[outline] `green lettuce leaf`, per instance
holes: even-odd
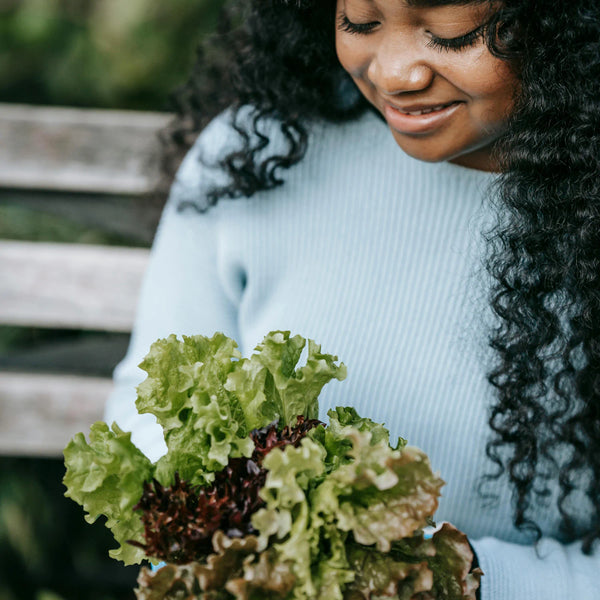
[[[282,450],[278,448],[271,451],[264,459],[263,465],[268,471],[266,481],[260,495],[266,503],[266,507],[258,511],[252,518],[252,524],[260,533],[259,538],[265,547],[269,542],[279,562],[289,563],[296,580],[290,598],[299,599],[316,597],[318,588],[312,577],[311,570],[313,559],[318,553],[319,533],[318,527],[313,529],[310,518],[310,509],[306,492],[314,480],[319,478],[324,470],[325,449],[306,436],[297,448],[291,445],[287,446]]]
[[[193,562],[186,565],[168,564],[154,573],[145,568],[140,571],[136,593],[137,600],[282,600],[287,597],[295,582],[289,566],[276,560],[274,552],[268,550],[259,552],[257,538],[253,536],[233,539],[227,537],[221,532],[216,532],[213,538],[214,554],[209,555],[205,563]]]
[[[401,450],[392,449],[384,438],[375,444],[371,444],[373,435],[370,431],[360,431],[352,427],[346,427],[341,432],[351,441],[352,447],[347,453],[353,460],[332,471],[314,491],[311,498],[313,510],[319,513],[324,522],[335,523],[338,528],[352,533],[357,542],[366,545],[375,544],[380,551],[388,552],[393,541],[409,536],[426,525],[437,508],[441,488],[444,482],[432,473],[427,456],[417,448],[405,447]]]
[[[374,598],[391,598],[401,600],[415,599],[422,600],[475,600],[477,590],[482,573],[480,569],[470,570],[473,557],[466,536],[446,522],[434,535],[432,539],[425,539],[422,531],[411,537],[394,542],[389,553],[382,553],[372,548],[351,544],[348,549],[348,560],[357,573],[356,579],[345,590],[345,600],[366,600]]]
[[[273,421],[278,421],[281,428],[286,425],[295,426],[297,415],[303,415],[306,419],[318,418],[318,396],[323,386],[334,378],[341,380],[346,376],[345,365],[335,365],[337,357],[321,353],[320,346],[308,339],[308,357],[305,365],[296,369],[307,340],[299,336],[290,337],[290,331],[275,331],[269,333],[255,349],[255,353],[248,359],[242,359],[228,377],[225,388],[236,395],[239,399],[244,411],[249,429],[259,428]]]
[[[466,536],[446,522],[434,535],[432,539],[425,539],[422,532],[394,543],[389,553],[383,553],[371,547],[359,546],[353,543],[348,548],[348,561],[356,573],[356,578],[344,591],[345,600],[367,600],[375,598],[390,598],[400,600],[416,599],[421,600],[475,600],[482,573],[480,569],[470,570],[473,557]]]
[[[138,388],[137,408],[139,412],[153,414],[163,429],[168,452],[157,464],[156,476],[162,485],[171,485],[175,473],[197,485],[211,482],[213,472],[221,470],[231,457],[250,456],[253,446],[248,434],[253,429],[262,427],[275,420],[279,420],[279,426],[295,425],[298,414],[313,419],[318,415],[318,396],[323,386],[333,378],[343,379],[346,373],[344,365],[335,365],[336,357],[321,353],[321,347],[309,339],[307,362],[303,367],[296,368],[307,340],[299,336],[290,337],[290,332],[275,331],[268,334],[249,359],[241,359],[235,341],[218,332],[211,338],[198,335],[179,340],[173,335],[154,343],[140,367],[148,373],[148,377]]]
[[[350,451],[352,447],[352,440],[347,436],[348,426],[362,432],[369,432],[371,436],[370,444],[374,445],[382,442],[389,445],[389,433],[385,426],[366,418],[360,417],[354,407],[337,407],[328,411],[329,423],[327,427],[319,427],[309,431],[309,437],[321,444],[326,450],[327,454],[325,459],[326,469],[328,473],[353,460]],[[403,448],[406,444],[406,440],[399,438],[396,448]]]
[[[336,365],[337,356],[321,353],[321,346],[308,339],[308,356],[305,366],[295,369],[306,342],[301,336],[290,337],[290,331],[277,331],[269,333],[256,348],[258,354],[252,357],[265,367],[268,372],[265,378],[265,394],[269,409],[266,413],[274,419],[278,419],[281,427],[295,425],[297,416],[302,415],[309,419],[318,418],[318,397],[324,385],[333,379],[343,380],[346,376],[346,367],[342,364]]]
[[[237,363],[236,368],[230,372],[224,387],[229,392],[237,397],[243,409],[248,430],[258,429],[275,420],[277,414],[277,408],[273,403],[268,401],[265,391],[267,384],[266,379],[268,372],[254,355],[249,359],[244,358]]]
[[[111,431],[105,423],[97,422],[91,426],[88,445],[82,433],[78,433],[64,450],[66,470],[63,482],[67,489],[66,495],[82,505],[87,514],[85,519],[92,524],[101,514],[107,517],[106,525],[112,532],[120,547],[110,551],[111,557],[122,561],[127,565],[141,562],[145,557],[142,550],[126,543],[128,539],[143,542],[143,526],[139,513],[133,511],[133,507],[138,503],[142,494],[144,482],[153,478],[154,469],[149,460],[130,440],[131,434],[124,432],[114,423]]]
[[[389,444],[389,432],[384,425],[375,422],[368,418],[359,416],[356,410],[352,407],[337,407],[328,411],[329,423],[327,430],[333,436],[343,439],[347,439],[345,433],[347,427],[351,427],[356,429],[361,432],[371,432],[371,445],[375,445],[382,441]],[[406,441],[400,438],[402,446],[406,445]]]
[[[199,582],[199,575],[204,567],[198,561],[184,565],[168,564],[154,572],[144,567],[140,571],[137,582],[138,586],[135,590],[136,600],[233,600],[233,596],[222,587],[217,589],[203,590]]]
[[[350,600],[389,598],[400,600],[474,600],[481,571],[469,572],[472,556],[465,536],[446,524],[430,539],[424,539],[422,528],[431,522],[444,481],[432,473],[427,456],[401,439],[391,448],[386,427],[360,415],[351,407],[339,407],[329,412],[330,426],[313,427],[297,446],[292,444],[269,451],[259,464],[268,471],[260,495],[265,505],[250,518],[259,535],[230,540],[219,530],[213,538],[214,553],[203,563],[166,567],[153,574],[143,569],[137,598],[147,600],[188,599],[219,600],[305,600],[309,599]],[[156,478],[164,487],[172,484],[176,473],[192,485],[208,485],[233,457],[251,457],[255,446],[248,433],[276,421],[279,427],[296,425],[298,414],[310,419],[318,417],[318,395],[330,379],[344,379],[346,372],[335,356],[323,354],[319,345],[308,339],[306,365],[298,366],[307,341],[284,330],[269,333],[250,358],[242,359],[234,341],[219,332],[211,338],[197,336],[157,340],[140,366],[149,374],[138,389],[137,410],[154,415],[164,431],[168,452],[154,465],[131,443],[130,436],[113,424],[112,432],[105,423],[94,423],[88,441],[79,433],[65,450],[67,496],[84,505],[90,523],[103,513],[120,547],[110,554],[128,564],[145,559],[143,550],[126,543],[128,539],[144,543],[141,515],[132,510],[142,496],[144,482]]]
[[[378,565],[368,577],[374,577],[378,587],[370,587],[363,581],[350,588],[354,594],[367,589],[383,597],[392,589],[397,590],[400,580],[406,593],[419,593],[431,588],[432,575],[424,556],[417,556],[414,551],[404,560],[393,559],[382,553],[389,551],[396,540],[412,536],[428,523],[429,517],[435,512],[442,481],[432,473],[426,456],[417,449],[401,445],[401,450],[389,447],[387,431],[381,425],[360,417],[353,409],[340,408],[329,413],[333,426],[312,430],[299,448],[287,447],[283,450],[274,450],[264,459],[268,474],[261,494],[267,506],[253,516],[252,522],[259,532],[265,547],[268,542],[280,561],[290,564],[297,581],[290,598],[297,599],[319,597],[337,600],[346,598],[346,587],[356,578],[356,564],[352,564],[346,553],[358,543],[376,547],[368,549],[379,554],[369,557],[370,564]],[[434,553],[433,540],[425,544]],[[338,468],[330,470],[337,459]]]
[[[346,558],[346,544],[347,534],[330,524],[325,523],[312,510],[310,500],[312,492],[324,477],[326,452],[321,444],[307,437],[303,439],[299,447],[288,446],[283,450],[273,450],[267,455],[263,464],[269,470],[261,495],[267,506],[255,514],[251,521],[260,533],[263,546],[269,543],[278,563],[289,564],[296,581],[288,599],[325,598],[332,600],[342,600],[344,585],[353,580],[355,575]]]
[[[253,557],[248,557],[244,562],[242,575],[236,578],[230,578],[224,587],[238,600],[282,600],[287,598],[295,583],[295,578],[289,565],[278,561],[274,551],[264,551],[258,555],[258,561]]]
[[[201,335],[185,337],[180,341],[174,334],[165,339],[160,339],[153,343],[147,355],[139,366],[148,373],[147,379],[138,386],[136,406],[140,414],[149,413],[154,415],[166,434],[173,429],[177,429],[187,422],[192,408],[190,397],[194,392],[205,393],[222,397],[223,386],[228,374],[234,367],[234,361],[241,357],[235,342],[221,333],[216,333],[211,339]]]
[[[138,586],[135,590],[136,600],[195,600],[200,598],[201,591],[198,585],[196,574],[199,563],[191,563],[186,565],[167,564],[154,572],[145,567],[140,568],[137,581]],[[221,595],[214,595],[210,600],[230,600],[229,594],[224,591]],[[205,595],[202,600],[209,600]]]
[[[236,366],[241,356],[234,341],[221,333],[216,333],[211,339],[200,335],[185,337],[180,340],[174,335],[154,343],[140,367],[148,373],[147,379],[138,386],[138,397],[136,403],[139,413],[152,413],[163,428],[168,454],[158,461],[156,476],[162,485],[171,485],[176,471],[182,478],[201,485],[211,480],[207,473],[220,470],[226,466],[230,457],[250,456],[253,449],[252,441],[247,437],[249,431],[244,411],[236,395],[224,389],[228,376]]]
[[[451,600],[475,600],[481,577],[484,573],[479,569],[471,570],[473,555],[466,535],[449,523],[444,523],[440,529],[434,533],[432,540],[436,551],[434,556],[429,559],[429,565],[434,573],[434,590],[436,598],[447,598]]]
[[[347,545],[348,535],[332,525],[322,524],[314,518],[314,513],[312,513],[313,518],[312,523],[313,528],[319,532],[318,554],[313,557],[312,575],[315,586],[318,591],[317,598],[326,598],[330,600],[343,600],[345,586],[355,580],[356,571],[348,561],[347,552]]]
[[[431,597],[425,594],[433,589],[433,574],[425,560],[406,562],[395,559],[392,554],[380,552],[372,548],[359,546],[355,544],[349,548],[348,554],[349,562],[356,574],[356,578],[344,591],[344,600],[369,600],[376,597],[389,598],[394,598],[398,600],[409,600],[415,597],[424,600]]]

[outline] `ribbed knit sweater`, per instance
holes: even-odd
[[[115,372],[115,387],[107,405],[106,418],[133,432],[132,440],[154,460],[165,451],[160,429],[150,415],[138,416],[134,404],[136,386],[145,375],[137,366],[154,341],[171,333],[211,335],[218,330],[236,339],[245,357],[270,330],[287,330],[319,342],[324,352],[338,355],[349,371],[346,381],[327,384],[320,397],[321,419],[330,407],[352,405],[362,415],[386,424],[393,440],[400,435],[429,454],[434,469],[446,481],[436,521],[449,521],[469,535],[485,575],[481,587],[481,600],[596,600],[600,599],[600,552],[590,557],[582,555],[579,544],[561,544],[555,494],[547,506],[535,505],[530,515],[545,532],[537,555],[529,537],[518,532],[512,524],[511,491],[504,478],[486,488],[497,500],[484,502],[476,489],[482,475],[494,469],[484,453],[489,436],[488,413],[494,394],[486,378],[493,357],[486,341],[492,318],[487,300],[489,281],[483,267],[485,246],[482,235],[495,220],[490,198],[494,175],[445,163],[424,163],[406,156],[394,141],[385,124],[371,113],[345,125],[318,124],[311,127],[307,155],[296,167],[280,172],[285,184],[247,199],[223,200],[203,214],[192,210],[176,211],[182,201],[204,202],[205,193],[225,178],[220,170],[209,165],[237,142],[226,113],[206,128],[181,166],[159,226],[143,287],[129,352]],[[270,139],[269,154],[286,142],[277,128],[265,123]]]

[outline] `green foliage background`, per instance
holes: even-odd
[[[201,39],[216,28],[218,11],[223,0],[0,0],[0,102],[143,110],[168,110],[168,95],[186,79],[194,59],[195,48]],[[108,558],[108,551],[115,543],[101,522],[91,526],[84,522],[82,508],[63,497],[62,477],[65,471],[61,460],[0,456],[0,600],[131,600],[137,571]],[[39,370],[52,356],[55,370],[107,376],[126,348],[127,336],[97,332],[59,331],[0,326],[0,369]],[[130,240],[115,241],[108,233],[88,228],[70,219],[23,207],[0,189],[0,239],[93,243],[119,243],[138,245]]]
[[[169,92],[185,78],[193,61],[195,47],[205,34],[214,30],[221,0],[0,0],[0,101],[42,104],[164,110]]]

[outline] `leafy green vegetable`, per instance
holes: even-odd
[[[200,484],[211,480],[205,474],[220,470],[226,466],[230,456],[250,456],[254,446],[247,436],[249,432],[244,412],[236,396],[225,389],[224,385],[230,372],[234,369],[240,356],[236,342],[218,332],[210,339],[203,336],[184,337],[180,341],[173,335],[154,343],[140,367],[148,373],[148,377],[138,388],[137,408],[140,413],[152,413],[163,428],[168,454],[158,461],[156,476],[162,485],[172,484],[176,471],[183,479]]]
[[[219,332],[210,338],[198,335],[179,340],[173,335],[154,343],[140,367],[148,373],[148,377],[138,388],[137,408],[140,413],[152,413],[163,428],[168,452],[157,464],[156,476],[162,485],[171,485],[176,471],[183,478],[195,484],[204,484],[212,481],[212,473],[225,467],[230,457],[249,456],[254,448],[248,437],[250,431],[278,419],[279,427],[295,425],[298,414],[310,419],[318,416],[318,396],[323,386],[333,378],[344,379],[346,372],[344,365],[335,365],[337,357],[321,353],[321,347],[309,339],[307,363],[296,370],[306,340],[299,336],[290,337],[290,332],[275,331],[268,334],[249,359],[241,359],[236,342]]]
[[[234,341],[218,332],[211,338],[197,336],[157,340],[140,366],[149,376],[138,388],[137,410],[154,415],[164,431],[168,453],[153,465],[131,442],[129,434],[100,422],[92,426],[89,445],[79,433],[65,450],[67,495],[83,505],[91,522],[103,513],[121,547],[110,555],[129,563],[142,561],[145,552],[172,562],[153,574],[142,568],[137,595],[140,600],[310,600],[314,599],[341,600],[474,600],[481,571],[470,571],[472,556],[466,537],[447,523],[430,539],[424,539],[423,528],[431,523],[444,482],[432,472],[427,456],[401,438],[392,448],[386,427],[360,415],[351,406],[330,410],[328,427],[318,421],[318,395],[327,381],[345,378],[345,367],[309,339],[306,365],[298,366],[307,341],[284,331],[269,332],[250,358],[242,358]]]
[[[169,564],[154,572],[144,567],[140,571],[138,578],[138,587],[135,591],[137,600],[190,600],[199,598],[202,593],[198,580],[198,571],[201,566],[198,562],[185,565],[179,565]],[[228,600],[232,597],[223,589],[219,592],[202,595],[203,600]]]
[[[258,539],[253,536],[237,539],[231,539],[217,531],[212,542],[216,553],[209,556],[205,564],[195,562],[180,566],[169,564],[153,573],[143,567],[138,578],[139,587],[136,591],[137,600],[173,600],[202,598],[204,600],[228,600],[234,598],[240,600],[284,600],[295,583],[295,579],[288,566],[274,560],[273,552],[265,551],[258,553]]]
[[[274,331],[265,336],[264,341],[255,348],[257,352],[249,359],[243,359],[230,374],[225,387],[229,391],[235,393],[240,400],[251,428],[262,427],[266,423],[277,420],[281,428],[286,425],[293,426],[298,415],[302,415],[308,419],[315,419],[318,415],[318,397],[323,386],[333,379],[343,380],[346,375],[345,365],[335,365],[337,357],[321,353],[321,346],[309,339],[308,344],[308,357],[305,365],[296,369],[299,360],[306,343],[305,339],[300,336],[290,337],[290,332],[282,331]]]
[[[269,471],[261,494],[267,505],[255,514],[251,522],[260,532],[262,541],[276,552],[279,560],[290,563],[298,581],[290,597],[296,599],[317,597],[340,600],[344,597],[344,586],[354,580],[355,573],[345,552],[358,543],[367,546],[375,544],[380,552],[389,552],[393,542],[413,535],[425,526],[437,507],[437,500],[443,481],[432,473],[426,456],[416,448],[393,449],[389,446],[387,430],[368,419],[361,419],[353,409],[338,409],[329,413],[333,426],[312,430],[299,448],[287,447],[282,451],[273,451],[265,458],[264,465]],[[425,567],[390,565],[377,558],[376,564],[383,564],[385,573],[375,573],[379,577],[388,577],[398,583],[398,578],[414,580],[415,593],[429,581]],[[326,464],[337,462],[330,456],[335,449],[339,452],[336,469],[326,472]],[[340,423],[340,416],[343,421],[355,423],[363,429]]]
[[[480,569],[470,570],[473,557],[466,536],[448,523],[444,523],[431,539],[425,539],[422,532],[394,543],[389,553],[383,553],[371,547],[351,545],[348,550],[348,559],[356,574],[356,578],[345,590],[345,600],[367,600],[377,597],[394,598],[399,600],[417,598],[421,600],[433,599],[438,600],[475,600],[482,573]]]
[[[430,559],[429,563],[434,573],[434,591],[437,597],[463,600],[463,598],[475,599],[480,580],[483,573],[479,568],[470,572],[473,556],[466,535],[449,523],[444,523],[440,529],[433,535],[432,541],[436,550],[435,556]]]
[[[294,371],[305,344],[305,339],[299,336],[289,337],[289,332],[271,332],[256,349],[259,353],[254,356],[268,371],[266,390],[267,400],[275,409],[274,418],[279,418],[281,425],[295,425],[297,415],[303,415],[308,419],[318,418],[318,397],[324,385],[334,378],[342,381],[346,376],[346,369],[344,365],[336,366],[337,357],[321,353],[321,346],[309,339],[306,365]]]
[[[261,534],[261,540],[266,544],[271,536],[275,536],[278,540],[297,538],[309,525],[308,503],[305,491],[312,479],[317,478],[323,473],[325,453],[323,447],[308,438],[304,438],[299,447],[287,446],[282,450],[274,449],[264,458],[263,465],[268,471],[266,480],[260,494],[267,506],[258,511],[252,519],[252,524]],[[278,546],[285,557],[285,546]],[[297,557],[299,547],[292,550]],[[308,549],[302,544],[303,551]]]
[[[422,592],[429,592],[433,586],[433,574],[425,560],[414,562],[405,562],[396,560],[391,554],[379,552],[370,548],[354,545],[349,552],[349,561],[356,574],[356,578],[346,590],[346,598],[354,600],[370,599],[374,597],[394,598],[407,600]]]
[[[438,497],[444,482],[432,473],[427,456],[415,447],[405,447],[401,450],[392,449],[384,438],[372,445],[373,435],[369,430],[362,432],[352,427],[341,429],[340,434],[353,442],[348,454],[353,460],[331,472],[313,494],[312,501],[313,510],[321,515],[326,522],[333,522],[340,530],[352,532],[355,540],[359,543],[367,545],[375,544],[383,552],[389,551],[391,542],[411,535],[419,529],[427,525],[427,518],[434,514],[438,504]]]
[[[383,425],[366,418],[360,417],[353,407],[337,407],[328,411],[329,423],[327,427],[321,427],[310,432],[309,436],[314,440],[319,442],[327,451],[325,462],[327,472],[331,472],[343,464],[347,464],[353,460],[349,452],[352,447],[352,441],[346,433],[350,427],[362,432],[371,432],[371,446],[380,442],[389,443],[389,432]],[[406,444],[405,439],[399,438],[397,448],[403,448]]]
[[[144,481],[152,479],[154,469],[148,458],[134,446],[130,439],[131,434],[124,432],[114,423],[111,431],[105,423],[98,422],[91,426],[88,445],[82,432],[77,434],[64,451],[67,470],[63,482],[67,489],[66,495],[82,505],[87,514],[85,519],[92,524],[101,514],[107,517],[106,525],[112,532],[120,547],[110,552],[111,556],[128,564],[140,562],[144,557],[143,551],[125,542],[129,540],[143,541],[143,527],[139,513],[134,512],[133,508],[138,502]]]
[[[311,419],[318,414],[318,395],[324,384],[333,378],[345,378],[345,367],[335,365],[336,357],[321,353],[320,346],[309,340],[307,365],[296,368],[306,341],[299,336],[291,337],[289,332],[276,331],[268,334],[251,359],[242,359],[235,341],[218,332],[210,338],[198,335],[179,339],[173,335],[155,342],[140,366],[149,375],[138,388],[137,407],[139,412],[153,414],[163,429],[168,451],[154,466],[131,442],[130,436],[114,425],[112,433],[104,422],[92,426],[89,446],[81,433],[65,449],[67,495],[85,507],[93,522],[101,513],[108,517],[107,525],[121,545],[128,539],[142,543],[140,517],[131,510],[142,497],[144,482],[156,478],[163,487],[173,485],[176,474],[193,485],[206,485],[214,480],[214,473],[226,467],[231,457],[251,457],[255,445],[249,435],[251,430],[268,425],[274,419],[280,419],[279,426],[295,426],[298,414]],[[141,549],[127,545],[110,554],[128,564],[145,558]]]
[[[214,533],[218,532],[234,538],[257,533],[251,524],[251,518],[265,504],[260,495],[267,476],[267,470],[262,465],[264,458],[275,448],[282,448],[288,445],[298,446],[310,430],[321,424],[319,420],[306,420],[301,415],[293,428],[287,426],[280,430],[275,424],[250,432],[254,448],[251,458],[238,457],[229,459],[228,465],[222,470],[214,474],[214,481],[206,486],[194,486],[175,475],[175,484],[166,488],[157,481],[144,483],[142,496],[138,505],[133,508],[142,510],[145,544],[132,543],[141,547],[147,556],[171,563],[184,564],[196,561],[212,553]]]
[[[252,524],[260,533],[259,538],[264,545],[270,545],[280,562],[291,562],[293,574],[298,578],[290,598],[306,598],[317,597],[317,582],[313,581],[311,568],[314,556],[318,554],[319,531],[312,526],[308,499],[305,492],[315,478],[319,478],[324,472],[325,450],[321,445],[305,437],[299,447],[287,446],[284,450],[274,449],[264,458],[263,465],[268,471],[264,487],[261,491],[261,496],[266,503],[266,507],[258,511],[252,519]]]
[[[352,407],[337,407],[327,412],[330,421],[327,430],[330,435],[339,438],[348,438],[345,434],[347,427],[352,427],[361,432],[371,432],[371,445],[375,445],[382,441],[389,444],[389,432],[383,425],[375,422],[368,418],[359,416],[356,410]],[[397,447],[406,446],[406,441],[400,438]]]

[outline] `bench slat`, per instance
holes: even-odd
[[[0,138],[4,141],[0,146],[0,187],[88,192],[138,194],[151,190],[155,185],[158,172],[158,154],[159,146],[157,132],[165,127],[172,115],[163,113],[42,107],[20,105],[0,104]]]
[[[73,329],[88,329],[120,332],[129,332],[132,327],[139,289],[150,251],[143,249],[66,244],[18,242],[2,241],[0,245],[0,323],[26,326]]]
[[[102,418],[104,404],[112,386],[110,379],[86,377],[46,375],[33,375],[29,373],[0,373],[0,454],[19,456],[60,456],[64,447],[75,433],[82,431],[87,434],[92,423]]]

